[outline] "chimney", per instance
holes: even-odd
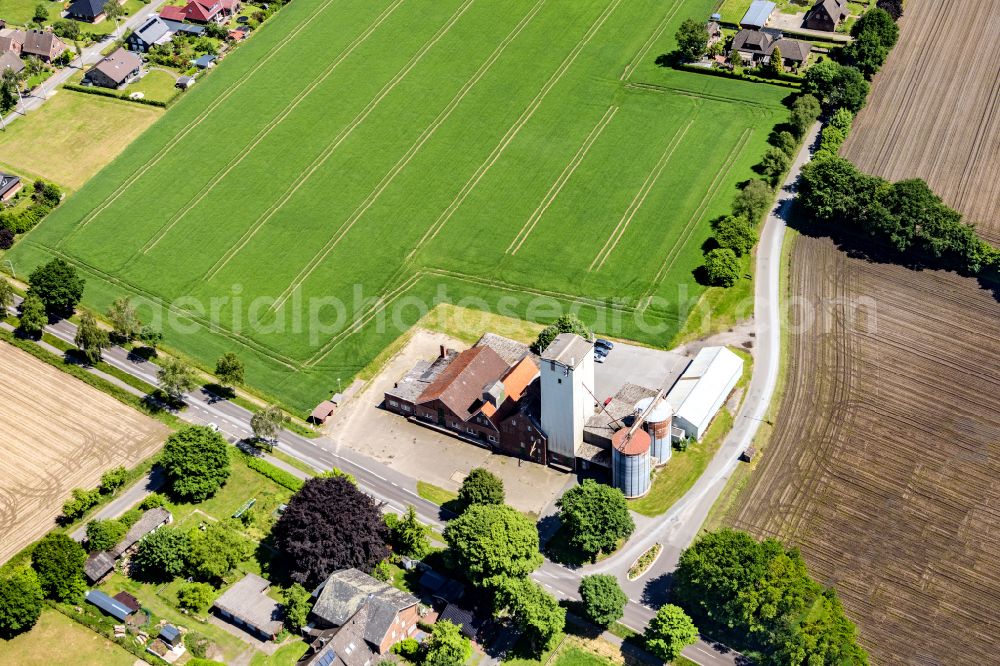
[[[445,358],[446,354],[446,349],[444,344],[440,344],[439,357],[441,358]]]

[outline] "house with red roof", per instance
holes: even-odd
[[[180,6],[165,6],[160,10],[159,15],[160,18],[166,21],[172,21],[183,22],[186,18],[185,8]]]
[[[206,24],[212,22],[221,24],[238,12],[241,6],[239,0],[190,0],[183,8],[184,19],[193,22]],[[177,20],[172,18],[169,20]]]

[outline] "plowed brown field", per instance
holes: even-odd
[[[0,564],[51,528],[71,490],[76,487],[95,488],[103,471],[118,465],[133,466],[153,453],[169,433],[167,427],[133,410],[86,384],[5,343],[0,343]]]
[[[1000,633],[1000,565],[1000,303],[974,281],[943,272],[919,271],[850,257],[827,238],[803,237],[796,242],[790,288],[815,316],[792,317],[788,383],[773,438],[758,468],[726,519],[734,526],[761,535],[776,535],[800,547],[821,582],[836,585],[876,664],[996,664]]]
[[[899,42],[882,71],[876,76],[868,104],[860,114],[841,153],[864,171],[894,180],[915,177],[924,178],[935,192],[977,226],[982,236],[995,244],[1000,243],[1000,64],[995,53],[1000,40],[1000,8],[995,0],[907,0]]]

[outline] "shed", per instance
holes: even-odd
[[[141,607],[139,602],[136,597],[125,591],[118,592],[120,593],[115,594],[113,598],[129,608],[130,612],[135,612],[139,611]]]
[[[121,602],[98,590],[87,590],[85,597],[86,601],[96,606],[107,614],[119,620],[124,621],[132,612],[126,605]]]
[[[193,77],[189,76],[181,76],[176,80],[175,87],[186,90],[192,86],[197,80]]]
[[[95,584],[101,580],[113,570],[116,558],[108,552],[96,552],[90,554],[84,564],[84,572],[89,581]]]
[[[272,640],[280,632],[283,625],[283,617],[279,603],[267,596],[270,582],[254,574],[248,574],[231,587],[218,598],[213,605],[217,612],[224,618],[265,640]]]
[[[159,633],[158,637],[171,647],[175,647],[182,641],[182,634],[178,628],[170,624],[164,625]]]
[[[483,624],[481,620],[477,618],[473,611],[462,608],[453,603],[449,603],[444,609],[438,617],[438,621],[446,620],[451,622],[459,627],[462,634],[468,638],[474,640]]]
[[[684,431],[686,436],[696,439],[700,439],[742,375],[743,361],[740,357],[725,347],[705,347],[699,353],[667,394],[667,401],[674,410],[674,425]]]
[[[739,23],[740,27],[745,28],[763,28],[776,8],[776,3],[768,0],[753,0],[748,10]]]
[[[6,201],[12,198],[22,187],[22,183],[19,176],[0,172],[0,201]]]
[[[214,66],[215,61],[217,60],[217,56],[210,54],[205,54],[193,61],[192,61],[195,66],[201,69],[206,69]]]
[[[336,404],[328,400],[324,400],[316,406],[309,416],[310,421],[317,424],[323,424],[332,415],[336,408]]]
[[[146,511],[129,529],[123,539],[110,552],[113,557],[120,557],[145,536],[172,520],[172,515],[166,508],[158,507]]]

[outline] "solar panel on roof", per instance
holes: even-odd
[[[317,663],[320,666],[329,666],[333,663],[336,658],[336,655],[333,650],[331,650],[321,655]]]

